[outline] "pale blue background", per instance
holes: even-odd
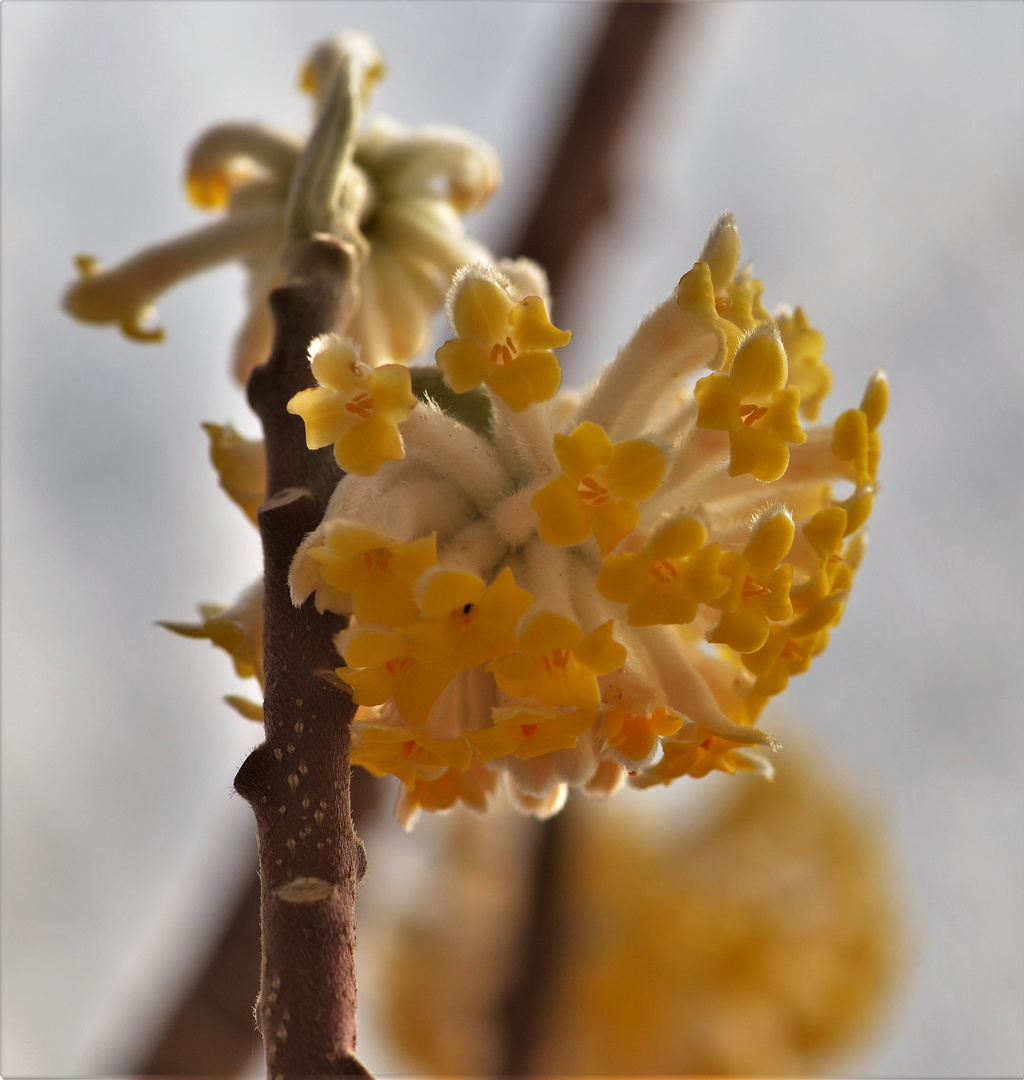
[[[378,106],[409,123],[456,122],[492,142],[505,162],[506,186],[477,227],[500,250],[532,198],[545,152],[601,13],[589,4],[429,3],[3,3],[3,444],[3,1000],[1,1068],[6,1076],[90,1075],[124,1069],[212,930],[252,832],[248,808],[231,794],[231,777],[258,734],[218,701],[239,688],[220,654],[152,627],[155,618],[188,618],[197,600],[228,600],[258,571],[256,536],[215,487],[198,421],[230,419],[250,433],[256,428],[225,374],[230,340],[241,316],[241,273],[234,268],[182,286],[160,305],[168,343],[151,349],[66,320],[56,306],[77,251],[112,260],[197,222],[179,180],[186,146],[213,121],[246,117],[304,130],[308,104],[295,90],[297,68],[312,42],[343,25],[370,30],[392,61]],[[559,322],[575,329],[567,378],[591,372],[692,263],[716,214],[731,207],[772,304],[800,301],[826,334],[837,387],[826,409],[855,404],[868,372],[884,364],[894,388],[870,553],[835,643],[784,702],[853,783],[874,795],[891,823],[917,957],[885,1033],[848,1066],[860,1076],[1020,1076],[1024,1003],[1021,536],[1024,297],[1024,7],[1016,3],[746,3],[703,6],[664,40],[619,167],[627,191],[616,215],[590,243],[574,293],[559,298]],[[377,1044],[369,1016],[361,1049],[379,1069],[402,1067]]]

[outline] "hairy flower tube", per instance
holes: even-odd
[[[235,344],[233,370],[240,382],[270,355],[272,325],[267,296],[283,280],[281,258],[292,230],[327,231],[353,243],[364,259],[359,276],[361,303],[345,334],[361,346],[361,361],[369,367],[412,358],[425,348],[431,321],[458,269],[467,263],[491,260],[486,249],[466,235],[461,217],[483,206],[501,182],[500,166],[493,150],[476,138],[455,128],[432,125],[414,132],[387,118],[374,118],[352,136],[350,129],[364,111],[385,69],[384,57],[370,37],[350,30],[318,45],[304,66],[300,85],[314,97],[316,128],[308,141],[255,123],[226,123],[209,130],[192,148],[186,166],[186,189],[195,206],[222,214],[214,223],[145,250],[114,267],[103,268],[92,255],[76,258],[80,279],[65,292],[64,307],[84,322],[118,325],[127,336],[140,341],[161,341],[164,332],[153,324],[155,301],[181,279],[229,261],[241,261],[248,272],[249,312]],[[325,194],[316,184],[333,154],[340,181]],[[307,154],[318,166],[307,169]]]
[[[829,425],[812,424],[830,380],[819,332],[786,308],[774,319],[761,304],[762,284],[739,265],[739,237],[731,215],[722,215],[695,265],[582,395],[562,389],[555,350],[569,338],[550,322],[544,278],[524,264],[470,266],[458,274],[446,303],[455,337],[438,352],[438,367],[448,386],[395,422],[405,452],[368,475],[348,474],[338,484],[322,522],[295,554],[290,579],[293,601],[353,616],[335,642],[344,661],[337,673],[362,707],[353,729],[353,762],[403,780],[398,816],[408,826],[421,808],[487,804],[500,776],[520,808],[542,816],[560,809],[569,787],[607,794],[625,781],[642,788],[708,772],[771,768],[752,747],[777,745],[756,723],[766,703],[823,650],[843,611],[866,544],[863,526],[873,505],[887,386],[882,372],[872,376],[862,402]]]

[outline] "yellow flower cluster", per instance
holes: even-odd
[[[436,354],[447,384],[447,404],[425,399],[413,410],[407,382],[370,387],[344,343],[312,351],[319,388],[300,394],[291,407],[305,418],[310,446],[335,441],[337,460],[351,471],[339,484],[323,521],[298,550],[291,571],[292,600],[353,616],[335,643],[345,663],[337,671],[362,709],[354,729],[353,762],[404,781],[398,816],[410,825],[421,808],[487,804],[500,773],[521,808],[543,816],[561,808],[569,786],[608,793],[626,780],[639,788],[718,770],[771,769],[750,745],[776,745],[755,723],[766,703],[823,650],[842,613],[865,547],[864,524],[872,508],[887,387],[884,374],[873,375],[861,403],[828,426],[810,426],[832,381],[822,358],[824,343],[801,309],[772,316],[761,305],[762,284],[739,266],[739,238],[730,215],[714,227],[699,261],[582,396],[563,391],[556,352],[570,337],[551,323],[543,277],[522,264],[477,265],[459,271],[447,301],[454,336]],[[461,401],[486,406],[487,424],[462,422]],[[841,481],[851,486],[841,499],[832,488]]]
[[[559,964],[539,1017],[533,1071],[550,1076],[816,1076],[832,1074],[841,1056],[862,1045],[883,1018],[900,971],[903,915],[887,852],[868,808],[842,791],[831,765],[786,752],[773,785],[736,783],[724,804],[696,831],[690,814],[642,815],[636,805],[610,809],[591,801],[572,807],[562,828],[556,888],[559,909],[567,913],[556,947]],[[529,847],[516,821],[496,813],[484,819],[456,818],[446,825],[440,855],[432,861],[421,899],[396,927],[389,920],[382,960],[386,1033],[418,1068],[436,1075],[492,1075],[501,1068],[501,1006],[521,957]]]

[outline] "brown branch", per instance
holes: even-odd
[[[231,1077],[247,1070],[261,1044],[252,1009],[260,984],[260,885],[254,850],[251,869],[246,874],[245,883],[230,909],[219,937],[184,991],[138,1067],[130,1070],[134,1075]],[[359,767],[351,771],[352,817],[357,830],[360,834],[378,809],[383,786],[374,776]]]
[[[594,226],[612,210],[618,190],[615,171],[616,154],[648,71],[657,41],[672,14],[688,4],[620,1],[610,6],[606,25],[589,64],[551,160],[548,172],[520,241],[513,249],[545,266],[555,298],[565,288],[582,245]]]
[[[610,8],[605,28],[586,71],[534,209],[516,250],[546,266],[553,296],[566,289],[583,244],[593,227],[612,211],[618,191],[615,172],[616,154],[667,20],[690,5],[620,1]],[[559,969],[565,914],[559,902],[568,810],[539,825],[530,873],[529,898],[519,942],[519,961],[499,1015],[501,1076],[528,1076],[537,1056]]]
[[[235,788],[250,803],[256,816],[261,879],[262,969],[256,1016],[264,1041],[268,1080],[368,1074],[355,1057],[355,889],[365,870],[365,854],[353,828],[350,808],[349,723],[355,710],[350,699],[325,682],[317,672],[333,670],[337,663],[332,637],[344,624],[338,616],[317,614],[311,602],[296,610],[286,584],[291,559],[305,534],[317,526],[340,475],[330,450],[307,451],[302,420],[286,412],[285,405],[296,392],[313,384],[307,353],[310,339],[345,323],[356,307],[355,257],[351,249],[329,236],[318,235],[298,246],[287,283],[270,296],[276,334],[270,360],[251,374],[248,399],[263,425],[268,461],[268,498],[258,515],[264,554],[265,741],[250,754],[235,777]]]

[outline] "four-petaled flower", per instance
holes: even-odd
[[[412,393],[410,372],[402,365],[390,364],[370,369],[360,362],[358,346],[334,335],[324,335],[311,342],[309,353],[312,372],[319,385],[299,392],[290,399],[287,408],[290,413],[301,416],[305,424],[307,447],[316,449],[333,443],[335,459],[343,470],[361,475],[374,475],[385,461],[403,459],[405,449],[397,426],[410,416],[418,401]]]
[[[411,724],[420,725],[426,722],[432,706],[455,675],[455,669],[445,663],[431,663],[420,658],[414,643],[401,633],[384,627],[361,626],[340,631],[335,637],[335,644],[347,665],[335,670],[338,677],[352,689],[353,701],[362,706],[379,706],[392,699],[403,718]]]
[[[660,708],[647,712],[632,711],[623,707],[616,707],[604,712],[605,740],[607,745],[615,749],[623,757],[635,763],[649,758],[660,738],[672,735],[679,730],[684,720],[678,713],[666,708]]]
[[[590,711],[580,708],[563,711],[551,706],[536,706],[525,705],[498,708],[493,711],[493,726],[465,735],[483,763],[512,754],[525,761],[557,750],[575,749],[579,737],[593,724],[594,716]]]
[[[765,520],[756,531],[742,553],[730,552],[723,557],[723,572],[730,574],[734,584],[727,603],[711,603],[713,607],[723,607],[724,613],[718,624],[708,636],[708,641],[727,645],[740,654],[759,650],[767,640],[770,622],[780,622],[792,617],[793,609],[789,594],[793,578],[793,565],[782,562],[792,546],[795,528],[791,517],[785,513],[777,513]]]
[[[469,768],[472,758],[472,750],[463,738],[448,740],[431,738],[406,726],[386,726],[369,723],[353,724],[353,741],[350,761],[365,768],[376,776],[396,775],[411,788],[419,778],[438,779],[449,768],[463,771]]]
[[[414,598],[414,585],[423,571],[437,562],[436,539],[434,533],[408,542],[400,542],[388,534],[367,528],[357,522],[337,520],[326,530],[323,545],[310,547],[306,553],[316,566],[310,568],[318,577],[316,591],[318,609],[352,613],[361,624],[376,623],[391,627],[397,627],[415,620],[420,613]]]
[[[455,671],[465,671],[515,650],[515,627],[533,602],[533,595],[516,585],[512,571],[506,566],[489,586],[477,575],[471,572],[436,566],[427,570],[419,580],[416,591],[422,618],[403,628],[420,660],[448,665]]]
[[[707,530],[696,518],[686,517],[671,522],[660,529],[642,551],[609,555],[605,559],[597,580],[598,591],[607,599],[628,605],[627,616],[630,626],[646,626],[658,624],[687,624],[695,618],[700,604],[707,604],[724,595],[730,587],[730,578],[720,571],[722,552],[719,543],[706,544]]]
[[[697,427],[728,431],[730,439],[730,476],[748,473],[765,482],[776,480],[786,472],[790,457],[787,443],[801,444],[807,439],[797,418],[801,392],[794,386],[787,386],[787,358],[777,331],[769,326],[753,332],[738,350],[728,374],[716,373],[698,380],[694,388],[698,409]]]
[[[542,609],[528,618],[518,638],[518,650],[488,663],[487,670],[493,672],[499,689],[513,697],[534,699],[544,705],[560,707],[574,707],[587,710],[594,718],[601,704],[597,676],[609,674],[626,660],[626,649],[613,639],[613,623],[610,619],[587,636],[575,620]]]
[[[531,405],[548,400],[559,390],[562,371],[552,350],[568,344],[572,334],[555,328],[550,321],[544,300],[539,296],[514,297],[514,286],[484,265],[464,270],[455,280],[449,302],[449,313],[452,326],[458,336],[444,344],[436,353],[437,364],[455,393],[464,393],[484,383],[515,412],[522,412]]]
[[[647,439],[634,439],[613,443],[601,425],[585,420],[569,435],[556,434],[554,441],[554,452],[563,472],[534,494],[529,503],[538,516],[538,531],[543,540],[561,547],[582,543],[592,532],[602,554],[607,554],[637,526],[640,516],[637,506],[656,492],[666,473],[666,454],[658,444]]]

